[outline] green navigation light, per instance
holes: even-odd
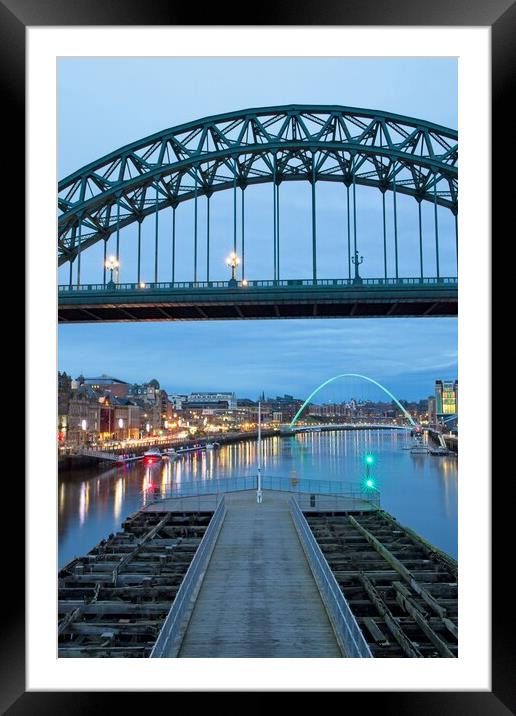
[[[372,455],[367,455],[365,459],[366,464],[370,465],[374,463],[374,456]]]
[[[374,483],[372,479],[368,479],[367,481],[366,479],[366,485],[369,489],[370,488],[374,487]]]

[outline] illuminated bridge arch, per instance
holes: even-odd
[[[323,382],[309,395],[294,417],[290,424],[290,428],[293,428],[304,410],[319,391],[329,384],[339,379],[347,377],[356,377],[371,383],[378,387],[393,400],[407,418],[413,427],[416,427],[416,423],[406,409],[401,404],[398,400],[385,386],[373,379],[361,374],[349,373],[343,373],[335,376]]]
[[[174,211],[179,204],[206,196],[208,201],[215,192],[234,189],[235,193],[235,250],[236,246],[236,192],[250,186],[270,182],[277,189],[283,181],[308,181],[312,186],[313,279],[316,279],[315,188],[317,182],[341,182],[348,190],[348,212],[350,187],[355,199],[355,185],[375,187],[384,195],[388,192],[413,196],[420,208],[423,201],[447,208],[457,216],[457,164],[458,140],[456,131],[421,120],[381,111],[337,106],[288,105],[243,110],[209,117],[170,128],[125,146],[81,168],[59,182],[58,211],[58,265],[79,260],[77,284],[80,284],[80,254],[87,248],[116,234],[118,255],[120,230],[136,222],[139,228],[146,217],[171,207]],[[279,262],[274,245],[274,278],[279,278]],[[193,281],[199,280],[195,264]],[[348,259],[351,274],[351,253]]]

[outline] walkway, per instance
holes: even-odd
[[[291,518],[288,505],[289,493],[264,491],[263,504],[257,505],[255,491],[226,494],[227,514],[200,591],[179,654],[179,658],[248,657],[337,657],[342,656]]]

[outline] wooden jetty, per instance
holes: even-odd
[[[350,617],[370,657],[454,658],[458,655],[457,562],[371,503],[342,495],[317,495],[264,489],[262,503],[257,504],[255,490],[242,490],[224,494],[174,498],[154,502],[124,521],[121,532],[110,535],[84,557],[73,560],[59,572],[58,657],[149,657],[159,635],[164,645],[157,658],[271,657],[338,658],[348,655],[334,620],[330,618],[306,556],[306,538],[298,530],[301,518],[307,536],[311,531],[336,581],[338,600],[341,591],[351,611]],[[191,598],[177,597],[193,579],[183,580],[196,554],[189,575],[194,573],[207,544],[212,545]],[[173,612],[188,603],[177,640],[164,640]],[[218,503],[220,508],[203,545],[199,547]]]
[[[438,657],[453,658],[458,656],[458,604],[457,563],[449,556],[436,548],[411,530],[402,526],[386,512],[379,510],[363,514],[305,511],[305,517],[369,645],[374,657]]]
[[[84,557],[73,560],[59,572],[58,593],[58,657],[148,657],[186,572],[210,521],[213,511],[184,511],[178,512],[162,511],[138,512],[122,524],[123,531],[112,534],[100,543]]]

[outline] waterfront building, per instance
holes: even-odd
[[[99,401],[98,394],[89,386],[85,384],[81,384],[76,389],[71,392],[68,408],[66,439],[68,443],[79,445],[85,445],[96,439],[101,425],[101,407]]]
[[[458,380],[435,380],[436,415],[440,417],[459,413],[458,412]]]
[[[72,390],[72,378],[65,372],[62,373],[58,372],[58,441],[63,442],[67,440],[68,424],[69,406]]]

